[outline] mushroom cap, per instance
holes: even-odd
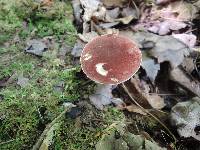
[[[118,84],[123,82],[129,79],[137,72],[140,67],[142,55],[140,50],[133,41],[125,37],[113,34],[107,34],[109,35],[105,35],[99,36],[95,38],[87,44],[85,46],[82,52],[80,60],[82,69],[83,71],[87,76],[87,77],[96,82],[104,84]]]

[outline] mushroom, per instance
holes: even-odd
[[[133,41],[125,37],[114,34],[107,34],[109,35],[104,35],[96,37],[85,46],[82,52],[80,60],[82,69],[83,71],[87,76],[87,77],[96,82],[104,84],[119,84],[131,78],[138,70],[140,68],[141,60],[142,55],[140,50],[139,49]]]

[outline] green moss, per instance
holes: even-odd
[[[72,12],[70,2],[62,2],[58,0],[54,1],[53,5],[44,10],[39,4],[31,0],[18,0],[20,1],[10,0],[4,1],[0,0],[0,45],[7,42],[7,46],[0,46],[0,81],[10,78],[9,81],[5,87],[1,87],[0,92],[0,149],[11,149],[15,150],[24,149],[31,149],[36,142],[43,131],[46,125],[59,115],[63,109],[61,104],[66,101],[75,101],[85,99],[92,93],[95,85],[77,76],[80,71],[80,66],[71,67],[71,56],[68,55],[64,64],[57,56],[60,47],[64,44],[72,46],[76,39],[76,31],[70,19]],[[88,109],[81,117],[81,122],[89,122],[81,124],[83,128],[73,128],[77,122],[68,118],[62,121],[60,128],[56,131],[56,135],[52,145],[53,149],[60,149],[68,147],[68,149],[93,149],[95,144],[104,132],[104,129],[110,125],[115,121],[120,121],[123,117],[122,113],[111,107],[105,113],[98,111],[92,107],[93,109]],[[31,54],[24,53],[27,38],[42,38],[46,36],[53,36],[54,47],[45,52],[43,57],[39,58]],[[28,85],[24,87],[20,87],[17,83],[18,78],[22,73],[24,77],[29,78]],[[13,42],[13,38],[18,34],[21,42]],[[59,91],[54,89],[61,81],[63,85]],[[93,121],[99,115],[101,122]],[[95,124],[95,128],[91,130],[92,124]],[[23,26],[24,21],[27,25]],[[92,111],[94,115],[90,115]]]
[[[56,131],[56,135],[54,140],[54,144],[52,145],[52,149],[61,149],[80,150],[85,149],[89,150],[93,150],[94,149],[97,142],[101,139],[104,134],[108,134],[108,131],[112,129],[106,129],[108,128],[117,122],[123,122],[124,118],[124,117],[123,113],[118,110],[117,109],[112,107],[108,107],[108,112],[107,110],[104,114],[102,111],[98,111],[92,107],[87,107],[87,108],[81,116],[75,120],[68,118],[62,121],[60,129]],[[99,117],[99,121],[95,120],[97,116]],[[77,126],[77,124],[81,124],[81,126]]]
[[[43,8],[42,4],[36,2],[32,0],[24,1],[26,0],[21,0],[17,1],[13,0],[10,0],[6,1],[0,1],[0,44],[4,44],[3,43],[11,38],[13,34],[18,33],[23,40],[35,32],[34,36],[37,37],[54,36],[59,39],[61,38],[66,41],[67,44],[73,45],[75,41],[76,37],[76,31],[71,21],[72,10],[71,5],[67,2],[62,2],[58,0],[54,1],[52,5]],[[28,22],[27,27],[23,26],[23,21]]]

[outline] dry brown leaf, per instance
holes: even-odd
[[[200,97],[200,83],[198,82],[192,81],[181,69],[177,68],[173,69],[170,73],[170,79],[178,83],[183,86],[183,87],[187,89],[191,92]]]
[[[128,1],[126,0],[103,0],[103,4],[108,7],[118,6],[120,7],[124,6],[122,5]]]
[[[116,19],[114,20],[117,21],[124,23],[122,24],[127,24],[131,22],[135,17],[132,15],[122,18]]]
[[[159,96],[155,93],[150,95],[149,92],[150,89],[148,84],[145,82],[141,80],[136,76],[133,78],[131,78],[131,80],[125,83],[126,86],[132,96],[140,105],[146,109],[152,108],[152,107],[156,109],[160,109],[164,107],[165,106],[164,101],[164,99]]]
[[[162,6],[155,6],[150,9],[150,8],[143,11],[143,13],[142,13],[138,24],[136,24],[135,29],[142,28],[143,28],[154,33],[156,33],[160,35],[165,35],[170,33],[187,27],[192,25],[188,23],[197,16],[198,9],[193,4],[183,1],[175,1],[161,7]]]
[[[137,113],[143,115],[147,115],[147,113],[145,112],[139,107],[136,105],[132,104],[130,105],[125,107],[125,108],[127,111]]]
[[[53,4],[53,0],[42,0],[42,6],[51,6]]]

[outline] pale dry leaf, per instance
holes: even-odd
[[[156,4],[165,4],[173,1],[177,1],[175,0],[156,0]]]
[[[106,15],[110,17],[111,18],[115,19],[118,18],[119,14],[120,14],[120,10],[119,7],[116,7],[116,8],[109,10],[106,11]]]
[[[78,34],[79,38],[84,42],[88,43],[89,42],[93,39],[99,35],[95,32],[93,31],[90,32],[81,34]]]
[[[137,10],[133,8],[128,6],[128,7],[123,8],[122,12],[121,13],[122,16],[124,17],[131,16],[135,16],[133,17],[138,18],[139,14],[137,14]]]
[[[121,107],[122,104],[123,106],[123,102],[122,100],[117,98],[113,98],[112,91],[114,87],[112,85],[108,85],[98,84],[96,89],[95,93],[89,96],[90,101],[97,109],[102,110],[103,110],[104,106],[113,103],[117,106]]]
[[[119,32],[119,30],[114,28],[108,28],[104,30],[104,34],[118,34]]]
[[[47,50],[49,48],[47,46],[42,40],[38,39],[32,39],[34,40],[29,40],[27,43],[27,48],[26,46],[25,52],[33,54],[39,56],[43,56],[43,52]]]
[[[111,23],[100,23],[99,26],[105,29],[111,28],[112,27],[120,23],[118,22],[113,22]]]
[[[192,73],[192,72],[195,68],[195,66],[194,59],[190,57],[186,57],[188,58],[185,58],[181,65],[187,73],[190,73],[188,74]]]
[[[105,7],[102,6],[100,7],[99,8],[97,11],[93,13],[92,17],[94,17],[98,20],[101,21],[105,21],[106,11],[107,11]]]
[[[170,74],[170,78],[171,80],[176,82],[181,85],[186,89],[187,89],[191,92],[200,97],[200,83],[198,82],[196,82],[189,78],[184,72],[185,71],[183,71],[177,67],[178,68],[176,68],[172,70],[171,70]]]
[[[99,0],[80,0],[80,2],[82,6],[84,9],[84,11],[83,20],[87,22],[88,20],[89,22],[91,18],[93,14],[93,13],[97,11],[99,6],[101,3]]]
[[[80,57],[81,55],[81,53],[85,45],[85,43],[84,43],[80,40],[78,39],[73,48],[71,52],[71,56],[72,55],[75,57]]]
[[[164,37],[160,37],[156,43],[156,44],[155,48],[152,49],[150,53],[151,53],[151,55],[157,58],[159,64],[160,63],[166,61],[170,62],[171,66],[174,68],[181,64],[185,56],[188,56],[190,52],[190,49],[183,43],[176,39],[171,36],[162,36]]]
[[[191,34],[187,34],[183,33],[184,34],[172,34],[173,37],[181,41],[187,45],[188,47],[193,48],[195,46],[197,38],[195,35]]]
[[[123,35],[128,37],[131,39],[136,42],[139,48],[143,48],[142,43],[143,45],[144,41],[153,41],[151,42],[155,43],[155,47],[152,48],[148,53],[155,58],[157,58],[158,63],[161,63],[167,61],[171,64],[172,68],[174,68],[178,66],[182,63],[184,58],[189,55],[190,52],[192,52],[192,49],[191,49],[186,45],[182,42],[172,36],[161,36],[147,32],[139,32],[133,33],[128,30],[126,31],[122,31],[118,34]]]
[[[80,0],[72,0],[72,4],[74,17],[76,22],[76,25],[78,25],[82,23],[81,15],[83,10],[81,7],[81,5]]]
[[[191,22],[195,17],[196,19],[198,10],[193,4],[183,1],[175,1],[161,7],[162,6],[155,6],[150,9],[148,9],[142,13],[138,24],[134,27],[135,29],[142,28],[146,29],[151,32],[156,33],[160,35],[165,35],[176,31],[176,34],[178,30],[188,27],[188,26],[191,27],[190,21]]]
[[[156,79],[157,74],[160,69],[160,64],[157,64],[153,59],[149,58],[148,58],[144,60],[143,60],[141,65],[144,69],[146,73],[150,80],[154,83],[155,77]]]
[[[150,94],[152,95],[147,95],[147,99],[149,103],[153,108],[157,109],[161,109],[165,107],[164,99],[159,96],[156,94]]]
[[[114,21],[118,21],[123,23],[124,24],[128,24],[134,19],[136,19],[135,16],[131,15],[123,18],[114,19],[116,20]]]

